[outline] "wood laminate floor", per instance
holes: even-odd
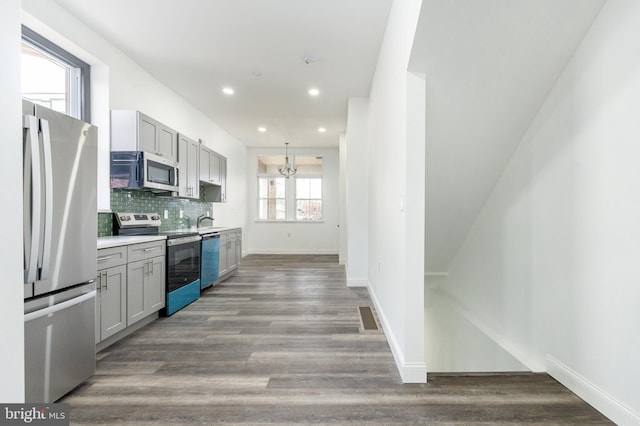
[[[396,424],[401,425],[462,424],[608,424],[608,420],[546,374],[486,375],[471,376],[429,375],[429,384],[402,384],[383,332],[361,332],[357,307],[372,305],[365,288],[346,288],[343,268],[337,264],[337,256],[298,256],[252,255],[245,258],[236,276],[204,293],[200,299],[171,317],[162,318],[99,354],[96,375],[60,401],[70,404],[71,424],[145,425],[214,424]]]

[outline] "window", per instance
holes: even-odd
[[[296,178],[296,220],[322,220],[322,178]]]
[[[89,81],[90,69],[89,65],[63,49],[24,26],[22,26],[22,45],[21,64],[22,72],[21,81],[23,98],[30,101],[85,121],[90,121],[89,106]]]
[[[259,220],[286,220],[285,178],[269,177],[259,177]]]
[[[297,173],[288,179],[282,176],[278,170],[284,163],[284,155],[258,155],[258,220],[272,221],[321,221],[323,217],[323,181],[322,156],[290,156],[290,159],[297,168]]]

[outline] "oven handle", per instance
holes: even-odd
[[[195,235],[195,236],[182,237],[173,239],[168,239],[167,242],[167,246],[173,246],[177,245],[190,243],[199,241],[203,238],[199,235]]]

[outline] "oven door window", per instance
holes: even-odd
[[[167,247],[167,291],[170,292],[193,282],[199,279],[200,267],[200,241],[194,242]]]
[[[162,184],[171,185],[175,185],[175,168],[172,166],[163,164],[148,160],[147,163],[147,180],[151,182]]]

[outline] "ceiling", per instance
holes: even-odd
[[[500,176],[559,76],[581,42],[605,2],[600,0],[423,0],[409,68],[426,74],[426,217],[425,230],[426,236],[425,261],[427,272],[448,272],[450,263],[463,243]]]
[[[162,83],[182,96],[229,133],[248,146],[281,146],[286,140],[294,147],[336,147],[346,127],[347,101],[349,97],[367,97],[369,91],[392,0],[107,0],[54,0],[59,4],[125,53]],[[223,87],[232,87],[235,93],[230,96],[222,93]],[[317,88],[321,93],[314,97],[308,94],[309,88]],[[323,134],[317,130],[321,127],[327,129]],[[264,127],[267,131],[259,132],[258,127]]]

